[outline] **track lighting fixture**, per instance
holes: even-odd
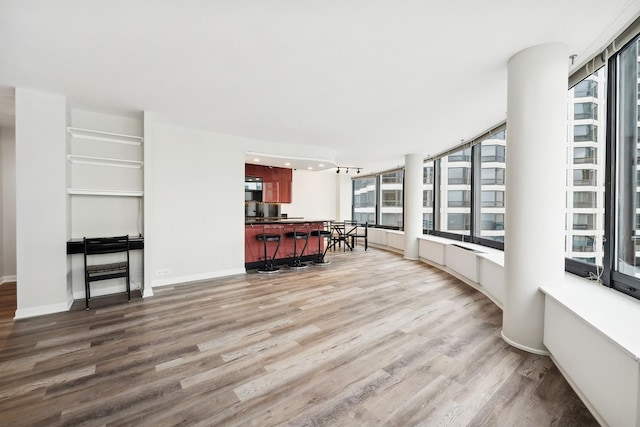
[[[354,170],[356,170],[356,174],[360,174],[361,168],[357,167],[349,166],[336,166],[337,169],[336,172],[338,174],[340,173],[340,169],[343,169],[346,175],[347,174],[349,173],[349,169]]]

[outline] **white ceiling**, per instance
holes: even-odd
[[[435,154],[482,132],[506,118],[507,59],[522,49],[545,42],[565,42],[577,56],[575,67],[605,46],[607,41],[640,14],[640,0],[484,0],[394,0],[276,0],[102,0],[0,0],[0,87],[25,87],[66,95],[70,106],[120,114],[151,111],[197,127],[273,142],[325,146],[336,151],[336,164],[352,165],[375,171],[403,164],[405,153]]]

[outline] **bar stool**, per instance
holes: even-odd
[[[313,263],[324,267],[332,262],[326,259],[326,253],[331,245],[332,233],[330,230],[332,225],[329,222],[327,227],[324,222],[323,224],[319,224],[317,229],[311,231],[311,236],[318,237],[318,249],[316,255],[316,259]],[[329,239],[326,245],[324,250],[322,250],[321,245],[323,239]]]
[[[263,260],[263,266],[256,271],[259,273],[275,273],[279,271],[279,268],[275,267],[273,263],[278,251],[280,245],[281,239],[281,233],[267,233],[267,229],[265,225],[263,227],[262,233],[257,234],[256,239],[263,242],[264,248],[263,257],[259,258]],[[267,242],[277,242],[275,249],[270,257],[267,251]]]
[[[301,257],[307,247],[309,235],[308,231],[302,231],[296,230],[296,227],[294,226],[292,231],[284,233],[286,237],[293,239],[294,249],[292,259],[289,265],[290,268],[297,269],[307,268],[306,264],[302,262]],[[301,239],[305,241],[304,245],[299,254],[297,251],[297,241]]]

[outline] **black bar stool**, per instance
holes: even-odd
[[[292,231],[285,233],[285,237],[293,239],[294,246],[294,250],[291,262],[289,265],[290,268],[296,269],[307,268],[306,264],[302,262],[301,257],[304,252],[306,248],[308,243],[309,233],[305,231],[296,230],[296,227],[294,226]],[[297,241],[301,239],[305,241],[304,245],[299,254],[297,251]],[[305,230],[306,228],[309,226],[305,226]]]
[[[281,239],[281,233],[267,233],[267,227],[263,226],[262,233],[256,235],[256,239],[263,242],[264,247],[264,251],[262,259],[263,261],[263,266],[257,269],[258,273],[275,273],[279,271],[279,268],[275,267],[273,263],[278,251],[280,245]],[[267,242],[278,242],[272,255],[270,257],[267,251]]]
[[[332,234],[331,229],[331,224],[325,225],[327,224],[323,223],[318,225],[318,229],[311,231],[311,236],[318,237],[318,247],[316,255],[316,259],[314,261],[315,264],[323,266],[327,265],[331,263],[330,261],[326,259],[326,254],[328,250],[331,245]],[[323,239],[329,239],[326,245],[324,250],[322,250],[321,245]]]

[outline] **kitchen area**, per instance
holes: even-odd
[[[244,188],[245,192],[245,266],[247,270],[264,267],[266,258],[274,265],[290,264],[294,258],[298,258],[298,264],[315,259],[318,253],[323,251],[325,247],[324,238],[318,237],[319,231],[329,227],[330,221],[323,219],[315,219],[311,220],[300,217],[290,217],[281,209],[292,202],[292,191],[293,169],[260,165],[246,163]],[[261,235],[274,236],[269,240],[260,239]],[[293,233],[296,237],[287,237]]]

